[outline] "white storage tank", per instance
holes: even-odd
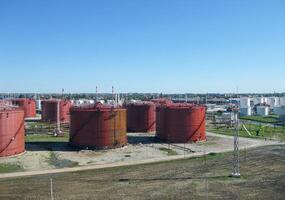
[[[265,116],[269,115],[269,107],[267,106],[257,106],[256,108],[257,110],[256,111],[257,113],[256,114],[261,116]]]
[[[36,108],[37,110],[41,110],[41,100],[36,100]]]
[[[243,116],[248,116],[252,115],[252,111],[250,107],[246,108],[240,108],[239,111],[240,115]]]
[[[265,103],[264,97],[255,97],[253,101],[254,101],[254,105],[261,104]]]
[[[280,97],[279,100],[279,105],[281,106],[285,106],[285,97]]]
[[[240,100],[240,108],[246,108],[250,107],[250,101],[251,101],[249,97],[241,97]]]
[[[269,97],[268,100],[268,106],[269,104],[271,108],[273,108],[277,106],[278,106],[279,102],[279,99],[276,97]]]
[[[285,115],[285,106],[278,106],[274,107],[273,112],[275,113],[273,114],[280,115]]]

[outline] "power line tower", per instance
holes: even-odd
[[[231,175],[233,177],[237,177],[238,179],[241,175],[240,176],[239,161],[239,127],[238,108],[234,108],[233,110],[234,116],[234,127],[235,125],[234,132],[234,148],[233,165],[233,171]]]

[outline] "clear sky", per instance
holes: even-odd
[[[113,84],[117,92],[152,92],[175,93],[235,92],[238,84],[239,92],[285,92],[285,0],[89,0],[0,0],[0,92],[61,92],[61,88],[65,88],[65,92],[95,92],[95,85],[99,87],[99,92],[110,92]]]

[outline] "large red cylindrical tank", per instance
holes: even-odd
[[[59,103],[60,122],[66,123],[70,121],[70,112],[69,112],[71,105],[72,105],[70,101],[66,100],[43,100],[42,102],[41,100],[42,114],[42,121],[47,122],[56,122],[57,120],[57,115],[58,101]]]
[[[155,124],[156,116],[156,108],[154,103],[150,102],[142,102],[138,103],[131,103],[126,105],[127,111],[127,128],[129,132],[154,132],[156,129],[156,122]]]
[[[25,118],[29,118],[36,117],[36,103],[34,99],[22,98],[18,98],[20,99],[13,99],[12,102],[14,105],[18,105],[21,109],[23,109],[25,114]]]
[[[189,142],[193,142],[206,140],[206,134],[205,121],[206,117],[205,111],[205,107],[196,105],[188,104],[170,104],[168,105],[163,105],[157,106],[156,120],[157,126],[156,133],[158,138],[164,141],[182,143]]]
[[[91,105],[87,105],[75,107],[71,107],[70,135],[70,145],[82,148],[93,148],[98,149],[113,148],[122,146],[127,144],[127,137],[126,133],[127,129],[126,124],[126,109],[119,107],[114,107],[106,105],[98,104],[93,104]]]
[[[24,112],[23,110],[19,108],[5,107],[0,107],[0,157],[10,156],[19,154],[25,151],[25,138],[24,121],[25,123],[24,116]]]

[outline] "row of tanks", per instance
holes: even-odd
[[[69,139],[70,145],[80,148],[103,149],[120,147],[127,144],[127,132],[145,132],[152,133],[156,132],[156,137],[163,142],[180,143],[201,141],[206,140],[205,119],[205,107],[198,105],[182,103],[174,103],[168,100],[155,100],[151,102],[143,102],[129,103],[122,106],[102,104],[100,103],[72,106],[70,101],[64,100],[48,100],[42,102],[42,120],[46,122],[55,122],[60,115],[60,121],[65,123],[70,122],[70,135]],[[25,108],[10,106],[0,106],[0,157],[18,154],[24,151],[24,120],[27,115]],[[28,102],[28,109],[32,107]]]
[[[51,99],[49,100],[41,100],[41,117],[42,121],[47,122],[56,122],[57,120],[57,111],[59,108],[60,122],[69,122],[69,110],[72,105],[71,101],[65,100],[64,99],[60,100],[55,99]],[[36,116],[36,102],[34,99],[24,98],[21,98],[17,99],[1,101],[3,106],[4,105],[17,106],[21,109],[24,110],[24,117],[27,118],[35,118]]]
[[[181,143],[202,141],[206,140],[206,114],[204,106],[184,103],[154,102],[140,102],[136,103],[132,103],[122,106],[117,106],[98,104],[78,106],[72,107],[70,111],[71,120],[70,123],[70,144],[82,148],[96,148],[100,149],[105,148],[112,148],[120,146],[124,146],[127,142],[127,132],[147,132],[152,133],[156,132],[156,138],[164,142]]]
[[[19,154],[25,151],[25,118],[32,118],[36,117],[36,111],[35,100],[23,98],[23,99],[4,100],[0,100],[0,157],[10,156]],[[42,121],[52,123],[57,121],[57,114],[59,109],[60,122],[64,123],[69,122],[69,112],[71,105],[70,101],[62,100],[44,100],[41,102],[42,106]]]

